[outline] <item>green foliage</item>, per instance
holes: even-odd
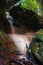
[[[41,55],[43,59],[43,43],[40,42],[40,47],[39,51],[40,57]]]
[[[38,38],[43,41],[43,29],[40,29],[37,34]]]
[[[40,29],[37,34],[36,34],[34,39],[32,41],[30,45],[30,50],[31,48],[32,53],[37,54],[38,54],[39,58],[39,59],[43,59],[43,29]],[[37,42],[37,40],[38,40],[38,41]],[[37,49],[38,48],[40,49]]]
[[[31,48],[31,50],[34,54],[36,52],[37,46],[35,43]]]
[[[21,4],[21,7],[24,9],[31,10],[36,13],[40,16],[42,16],[42,12],[40,3],[36,0],[20,0]]]
[[[25,8],[26,9],[32,10],[33,11],[37,9],[38,7],[39,9],[39,4],[35,1],[37,0],[20,0],[21,2],[21,7]]]
[[[34,38],[31,43],[30,46],[30,50],[31,48],[32,53],[36,53],[37,45],[36,40],[35,42],[35,38]]]

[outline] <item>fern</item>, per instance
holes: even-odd
[[[24,9],[29,9],[33,11],[37,9],[38,7],[39,9],[39,4],[35,1],[37,0],[20,0],[21,2],[21,7],[26,8]]]
[[[28,10],[31,10],[36,13],[40,16],[42,15],[41,8],[41,7],[37,0],[20,0],[21,4],[21,7]]]

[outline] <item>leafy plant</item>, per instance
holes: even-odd
[[[36,12],[40,17],[42,14],[41,9],[41,5],[39,4],[37,0],[20,0],[21,4],[21,6],[23,9],[32,10],[34,12]]]
[[[37,34],[38,38],[43,41],[43,29],[40,29]]]
[[[32,41],[30,45],[30,50],[31,48],[32,53],[36,54],[37,53],[40,59],[43,59],[43,29],[40,29],[37,33],[35,37]],[[38,48],[40,49],[37,49]]]
[[[21,2],[21,7],[26,8],[24,9],[29,9],[33,11],[37,9],[38,8],[40,8],[38,2],[37,4],[36,0],[20,0]]]

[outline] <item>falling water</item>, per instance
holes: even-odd
[[[13,24],[10,24],[11,28],[11,33],[14,34],[15,34],[15,32]]]
[[[8,20],[9,24],[10,22],[11,33],[14,34],[15,32],[14,27],[12,23],[14,23],[13,20],[12,16],[9,15],[9,12],[6,12],[6,16]]]
[[[10,39],[12,40],[18,49],[18,50],[24,55],[19,57],[23,57],[21,58],[25,57],[27,48],[26,49],[26,44],[29,48],[30,43],[29,39],[24,35],[16,34],[14,27],[12,23],[13,23],[11,16],[9,16],[8,12],[7,14],[7,18],[10,24],[12,34],[9,34]]]

